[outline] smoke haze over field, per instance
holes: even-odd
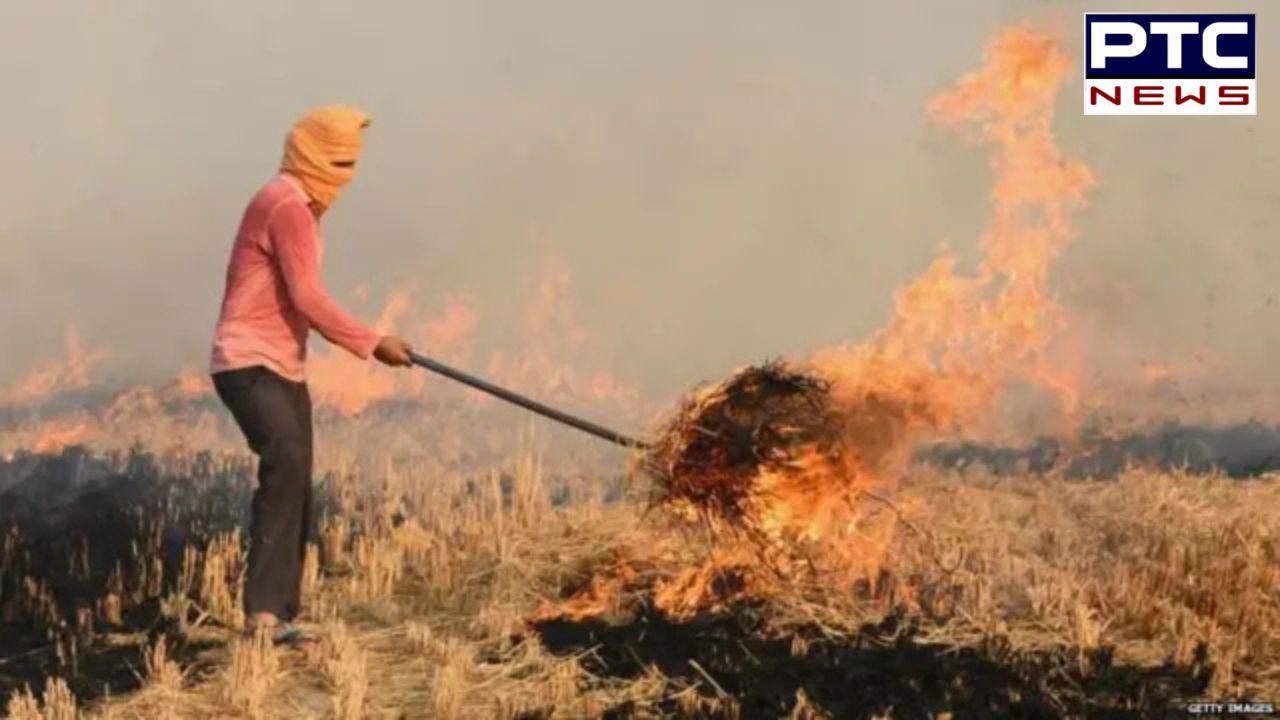
[[[341,2],[73,2],[8,4],[0,12],[0,81],[6,89],[7,131],[0,139],[0,332],[9,340],[0,361],[0,385],[59,353],[66,322],[74,320],[86,346],[106,348],[110,373],[146,377],[205,362],[230,242],[246,200],[274,171],[287,125],[311,105],[339,101],[360,105],[374,117],[357,179],[326,219],[326,274],[335,295],[372,320],[390,288],[413,285],[429,306],[454,292],[474,299],[480,336],[500,345],[547,269],[565,270],[587,347],[648,393],[666,395],[739,364],[864,337],[882,324],[895,291],[923,269],[942,242],[972,260],[987,210],[988,155],[927,122],[927,100],[979,62],[985,41],[1000,27],[1026,19],[1055,32],[1078,59],[1081,3],[1014,0],[772,3],[752,2],[385,2],[370,6]],[[1073,322],[1072,343],[1092,367],[1134,367],[1144,361],[1178,364],[1199,353],[1239,385],[1276,386],[1280,299],[1272,277],[1280,262],[1280,130],[1268,92],[1280,50],[1274,16],[1255,3],[1140,1],[1125,10],[1259,12],[1260,115],[1252,118],[1082,118],[1077,73],[1060,100],[1057,127],[1062,151],[1089,164],[1100,181],[1053,279]]]

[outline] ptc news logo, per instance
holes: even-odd
[[[1085,13],[1084,18],[1084,115],[1256,115],[1257,109],[1255,16],[1251,14],[1173,14]]]

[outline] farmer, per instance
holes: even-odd
[[[362,111],[343,106],[325,106],[311,112],[296,123],[287,136],[280,173],[259,190],[247,205],[231,251],[224,295],[213,341],[211,371],[214,385],[259,460],[258,485],[253,498],[248,563],[244,592],[247,632],[267,631],[276,642],[296,642],[304,638],[291,623],[300,610],[300,586],[312,500],[312,407],[305,379],[306,344],[310,328],[363,360],[371,356],[390,366],[410,366],[409,346],[397,336],[383,336],[348,313],[326,293],[320,274],[324,243],[318,222],[353,176],[368,118]]]

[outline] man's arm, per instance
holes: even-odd
[[[274,210],[268,223],[270,239],[284,279],[290,299],[298,310],[324,338],[363,359],[368,358],[378,346],[381,339],[380,335],[347,312],[328,294],[322,283],[314,217],[309,209],[301,203],[285,203]]]

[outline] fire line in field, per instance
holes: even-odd
[[[634,420],[640,413],[640,394],[599,361],[599,343],[594,343],[575,316],[570,273],[551,258],[531,281],[527,293],[518,296],[518,333],[504,333],[500,342],[480,338],[482,312],[470,295],[445,291],[430,305],[410,286],[393,287],[375,308],[379,331],[400,334],[441,362],[469,369],[542,400],[586,414]],[[106,352],[83,345],[74,324],[68,324],[65,355],[39,366],[10,387],[0,390],[0,407],[5,427],[0,436],[0,458],[22,451],[57,453],[77,444],[97,451],[123,450],[141,441],[156,451],[195,447],[230,451],[240,447],[240,437],[218,402],[206,368],[191,364],[166,382],[111,387],[103,384],[96,370]],[[479,417],[499,411],[496,401],[480,392],[430,379],[426,372],[404,372],[363,361],[339,349],[317,345],[308,362],[308,381],[320,424],[367,427],[386,416],[390,407],[457,408],[457,425],[485,423]],[[485,445],[494,450],[504,442],[459,431],[436,433],[447,463],[475,457],[474,446]],[[487,422],[508,427],[518,414],[501,412]]]

